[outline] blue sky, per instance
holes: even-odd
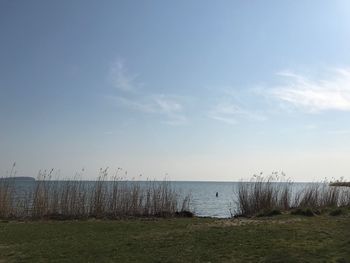
[[[109,166],[112,171],[120,167],[128,171],[128,179],[135,177],[178,180],[239,180],[260,172],[284,171],[291,178],[298,181],[310,181],[343,176],[350,179],[350,52],[350,3],[344,0],[330,1],[97,1],[4,1],[0,2],[0,171],[3,175],[16,160],[18,174],[35,176],[39,169],[57,168],[63,177],[72,175],[81,168],[85,169],[85,178],[94,178],[99,168]]]

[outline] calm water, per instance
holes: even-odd
[[[173,187],[178,190],[181,194],[191,193],[191,200],[190,204],[191,208],[197,216],[202,216],[217,217],[221,218],[230,217],[231,215],[230,211],[234,212],[235,206],[235,196],[234,189],[237,189],[238,183],[232,182],[172,182]],[[218,197],[215,196],[218,191]]]
[[[191,195],[190,209],[198,216],[209,217],[226,218],[231,216],[231,213],[234,214],[236,207],[236,198],[235,191],[237,188],[239,183],[235,182],[183,182],[177,181],[175,182],[171,182],[171,186],[182,196]],[[35,182],[18,181],[16,183],[16,187],[19,192],[27,191],[34,188]],[[295,190],[300,189],[307,185],[304,183],[294,183],[292,188]],[[84,181],[87,184],[93,184],[93,182]],[[144,182],[140,182],[141,185],[146,183]],[[219,195],[216,197],[216,192]]]

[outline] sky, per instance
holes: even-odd
[[[256,173],[282,171],[294,181],[316,181],[335,178],[350,178],[350,2],[346,0],[271,1],[209,1],[201,0],[157,1],[146,0],[142,1],[89,1],[85,0],[39,1],[0,0],[0,175],[5,175],[15,161],[18,175],[36,176],[39,170],[54,168],[58,176],[70,177],[84,168],[83,179],[95,179],[100,168],[108,167],[111,175],[120,167],[124,178],[215,181],[234,181],[249,178]]]

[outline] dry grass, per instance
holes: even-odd
[[[96,181],[82,181],[82,174],[77,174],[72,180],[58,180],[54,174],[54,170],[40,171],[37,179],[30,189],[20,194],[16,191],[15,180],[11,180],[15,174],[15,163],[8,175],[9,179],[0,181],[0,218],[39,219],[51,218],[58,219],[107,218],[113,219],[125,217],[165,217],[178,215],[187,216],[193,215],[189,212],[190,195],[181,198],[168,181],[159,182],[151,181],[142,182],[136,181],[126,181],[118,176],[119,168],[113,176],[109,176],[108,168],[100,170]],[[325,182],[306,184],[300,189],[296,188],[294,184],[282,174],[274,173],[268,176],[254,176],[250,182],[240,182],[236,194],[236,208],[235,215],[244,216],[272,215],[292,209],[309,209],[313,210],[327,208],[350,207],[350,189],[346,187],[334,187]]]
[[[26,194],[16,194],[14,180],[0,180],[0,218],[11,218],[44,219],[48,218],[57,219],[80,219],[93,217],[96,218],[106,218],[113,219],[125,217],[163,217],[179,215],[183,215],[182,211],[189,211],[189,195],[183,198],[174,190],[169,182],[165,181],[161,182],[149,181],[145,182],[131,181],[126,181],[119,178],[117,173],[113,176],[109,178],[108,169],[101,169],[98,177],[96,181],[82,181],[78,175],[72,180],[53,180],[53,170],[47,171],[40,171],[33,189],[29,189]]]
[[[247,216],[268,215],[277,214],[283,211],[287,211],[291,209],[303,209],[305,208],[313,210],[328,208],[343,207],[350,207],[350,191],[346,188],[329,186],[328,182],[318,183],[310,183],[298,190],[296,190],[295,184],[285,179],[284,174],[280,175],[275,173],[266,177],[261,175],[252,177],[254,178],[249,182],[240,182],[236,194],[237,198],[236,207],[237,205],[236,216]]]
[[[308,208],[317,209],[343,207],[350,207],[350,189],[344,187],[334,186],[330,186],[327,182],[317,183],[312,184],[300,191],[296,193],[294,202],[293,207],[300,208]]]
[[[11,180],[0,180],[0,217],[5,218],[3,217],[7,217],[13,213],[13,202],[14,196],[13,185],[13,181]],[[16,164],[14,163],[11,168],[10,172],[6,176],[11,179],[15,176],[15,166]]]
[[[290,208],[292,194],[289,180],[285,180],[285,174],[280,175],[276,173],[271,175],[266,177],[261,174],[257,176],[256,174],[250,182],[240,182],[236,193],[237,197],[236,206],[237,206],[236,215],[243,216],[250,216],[268,212],[275,210],[286,210]]]

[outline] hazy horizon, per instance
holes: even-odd
[[[15,1],[0,1],[0,176],[5,175],[15,161],[18,176],[36,176],[39,169],[59,169],[61,177],[71,177],[83,168],[85,179],[95,179],[100,168],[110,167],[111,175],[120,167],[129,172],[124,177],[133,178],[167,179],[182,181],[237,181],[261,172],[283,171],[291,180],[304,182],[343,177],[350,181],[350,51],[350,2],[344,0],[328,1],[223,1],[217,2],[196,0],[171,2],[157,1]]]

